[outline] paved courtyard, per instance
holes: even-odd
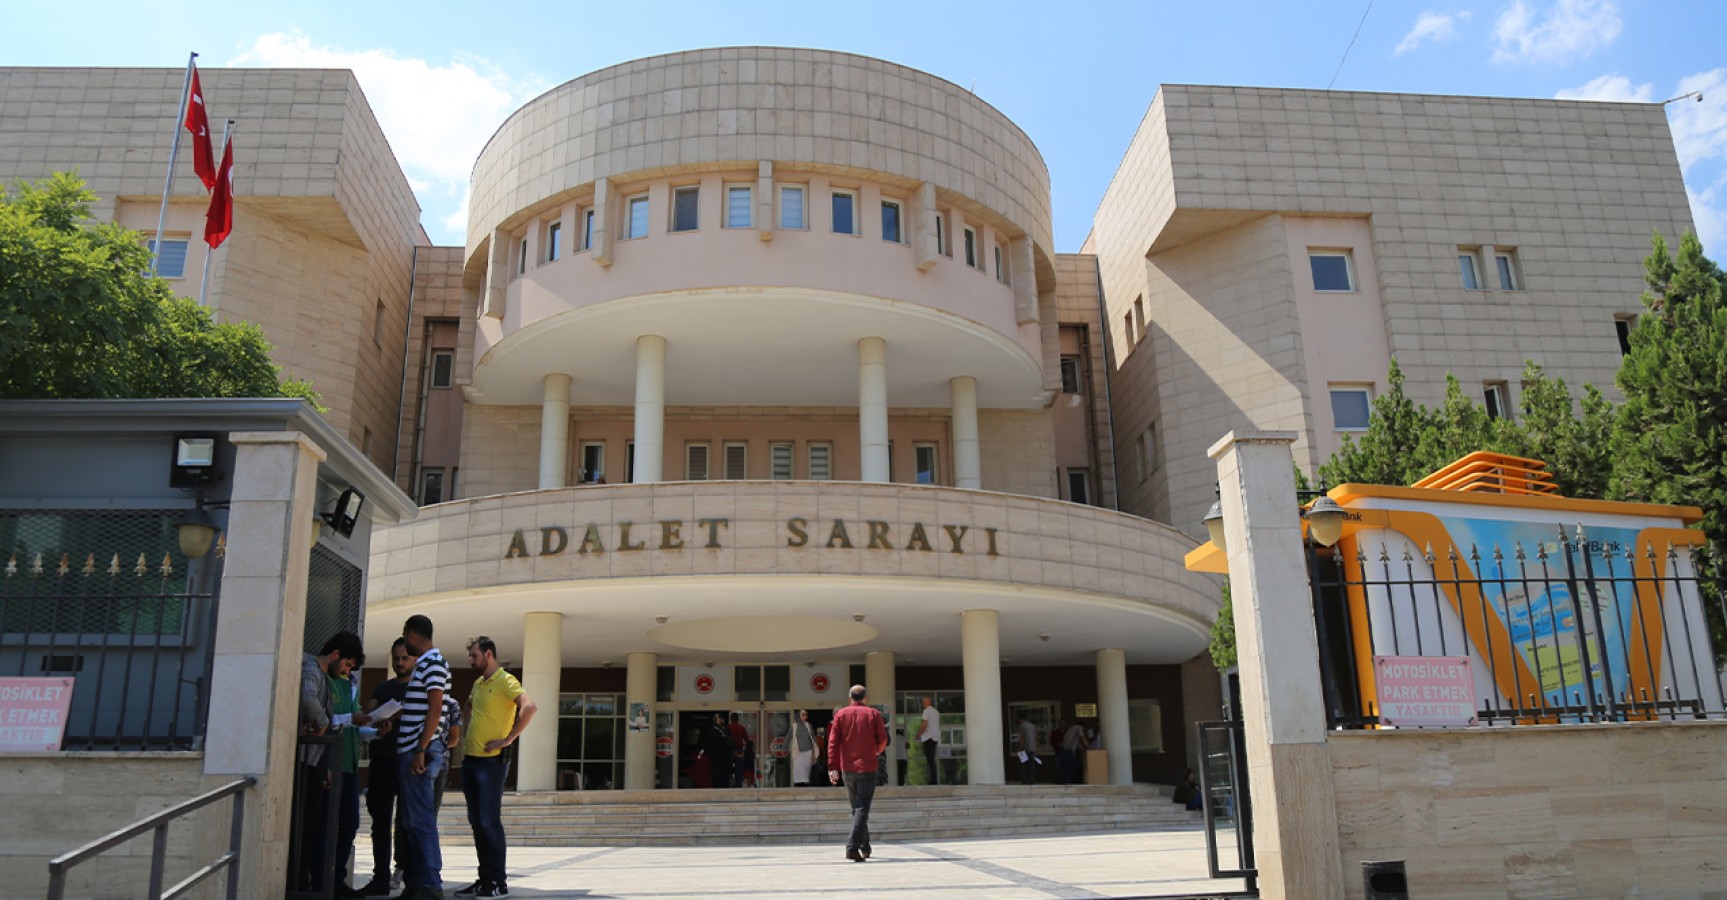
[[[511,849],[509,860],[511,897],[532,898],[724,898],[728,900],[871,897],[1001,900],[1068,898],[1211,897],[1242,891],[1240,880],[1214,880],[1207,877],[1203,830],[1191,829],[905,843],[876,839],[873,858],[862,865],[846,861],[841,845],[760,845],[721,847],[588,847]],[[444,849],[446,891],[452,892],[475,877],[475,862],[472,846],[448,845]],[[369,849],[357,848],[357,858],[369,861]]]

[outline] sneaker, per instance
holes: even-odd
[[[496,898],[509,896],[509,890],[507,885],[499,884],[488,884],[481,888],[474,896],[480,898]]]
[[[403,873],[400,867],[394,869],[389,880],[389,885],[392,890],[400,890],[403,885]]]
[[[489,887],[488,883],[478,880],[455,891],[454,895],[458,897],[491,896],[480,892]]]

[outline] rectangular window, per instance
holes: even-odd
[[[548,224],[546,235],[547,244],[546,251],[546,262],[556,262],[560,258],[562,221],[555,221]]]
[[[977,251],[977,232],[973,229],[967,226],[964,230],[963,246],[964,250],[964,259],[967,266],[979,269],[979,261]]]
[[[1078,504],[1089,504],[1089,470],[1085,469],[1067,469],[1068,495],[1069,501]]]
[[[1350,254],[1345,251],[1317,251],[1309,250],[1309,258],[1314,290],[1318,292],[1351,292],[1355,290]]]
[[[1142,295],[1134,300],[1133,315],[1133,339],[1135,343],[1144,339],[1147,333],[1147,321],[1143,299]]]
[[[1129,313],[1124,314],[1124,323],[1123,332],[1127,347],[1130,351],[1137,343],[1133,321],[1133,315],[1130,311]]]
[[[166,279],[179,279],[184,277],[189,243],[187,239],[178,239],[171,238],[162,240],[160,256],[156,264],[156,275]],[[151,252],[156,253],[157,240],[151,239],[147,243]]]
[[[794,455],[795,445],[791,442],[772,442],[769,447],[770,451],[771,476],[772,480],[794,480]]]
[[[1508,291],[1521,289],[1521,285],[1518,275],[1514,250],[1495,250],[1494,259],[1499,289]]]
[[[584,442],[581,446],[581,466],[578,475],[578,482],[584,484],[605,484],[604,466],[605,446],[603,442]]]
[[[950,258],[952,257],[951,248],[946,231],[945,224],[946,214],[937,213],[936,221],[937,252]]]
[[[524,274],[527,265],[528,249],[528,244],[525,238],[518,241],[518,256],[516,274],[520,275]]]
[[[780,185],[780,229],[807,229],[805,213],[806,189],[800,185]]]
[[[634,477],[636,460],[635,445],[633,439],[626,441],[626,454],[624,474],[624,483],[632,483],[635,481]]]
[[[1060,361],[1060,369],[1063,393],[1072,394],[1078,394],[1082,392],[1081,387],[1080,360],[1076,357],[1063,356]]]
[[[747,461],[747,444],[740,442],[729,442],[724,444],[723,449],[724,457],[723,461],[724,467],[723,477],[727,480],[743,480],[748,478]]]
[[[648,233],[649,197],[645,194],[627,199],[626,204],[628,212],[626,238],[631,239],[646,237]]]
[[[832,231],[837,234],[854,234],[858,232],[856,212],[856,196],[854,192],[837,190],[832,192]]]
[[[704,481],[709,479],[709,446],[705,443],[691,443],[686,446],[686,480],[693,481]]]
[[[724,228],[750,228],[753,223],[753,188],[749,185],[726,185],[726,210]]]
[[[1511,418],[1508,389],[1505,382],[1486,382],[1483,387],[1484,397],[1484,406],[1489,419],[1507,419]]]
[[[889,440],[887,444],[887,461],[888,465],[887,480],[890,484],[895,481],[894,474],[894,448],[893,441]]]
[[[450,389],[453,385],[454,350],[433,350],[431,358],[431,380],[430,387],[434,389]]]
[[[1128,704],[1128,718],[1131,752],[1161,753],[1164,749],[1163,742],[1160,703],[1159,699],[1146,698],[1142,699],[1129,699]]]
[[[583,211],[582,220],[581,250],[591,250],[595,224],[596,214],[594,209],[588,208]]]
[[[813,480],[831,480],[832,476],[831,464],[832,452],[832,445],[827,443],[811,443],[808,447],[808,479]]]
[[[939,484],[938,460],[937,445],[932,443],[919,443],[914,445],[914,456],[916,480],[917,484],[934,485]]]
[[[1478,275],[1476,257],[1474,251],[1459,248],[1458,261],[1463,287],[1467,290],[1480,290],[1482,286]]]
[[[426,469],[422,471],[420,505],[427,506],[444,502],[444,478],[445,474],[443,469]]]
[[[1368,427],[1371,411],[1369,389],[1362,387],[1333,387],[1329,390],[1334,422],[1334,429],[1341,431],[1365,431]]]
[[[883,240],[898,243],[903,242],[901,225],[902,219],[902,205],[899,201],[883,199],[881,203],[881,235]]]
[[[675,233],[697,230],[699,217],[699,186],[694,186],[674,188],[670,230]]]
[[[1010,285],[1009,273],[1006,263],[1007,257],[1003,245],[998,243],[994,249],[994,263],[997,280],[1004,285]]]
[[[384,328],[386,312],[385,306],[381,298],[376,301],[374,315],[374,328],[373,339],[376,346],[382,347],[384,342]]]
[[[1617,316],[1614,321],[1616,334],[1621,355],[1628,355],[1631,349],[1629,338],[1635,323],[1635,317]]]

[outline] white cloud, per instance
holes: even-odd
[[[1681,79],[1674,96],[1700,91],[1705,101],[1683,99],[1668,106],[1669,120],[1680,164],[1687,169],[1704,162],[1727,163],[1727,68],[1718,68],[1710,71],[1694,74]]]
[[[1538,13],[1522,0],[1517,0],[1498,18],[1494,30],[1494,62],[1568,63],[1585,57],[1609,45],[1617,38],[1623,27],[1617,6],[1612,0],[1560,0],[1544,13]]]
[[[1720,261],[1727,253],[1727,177],[1702,190],[1687,189],[1696,232],[1707,256],[1713,260]]]
[[[446,226],[433,240],[460,243],[465,239],[467,181],[476,156],[503,120],[521,104],[544,89],[541,79],[513,76],[480,58],[435,64],[424,59],[400,56],[387,49],[352,50],[315,44],[303,34],[278,32],[262,36],[227,64],[234,66],[340,68],[353,70],[380,125],[431,221]],[[449,213],[457,196],[464,200]]]
[[[1471,16],[1471,12],[1465,11],[1453,14],[1424,11],[1417,17],[1415,25],[1402,39],[1395,49],[1394,56],[1417,49],[1426,42],[1443,43],[1456,39],[1458,35],[1457,24],[1467,22]]]
[[[1576,88],[1563,89],[1556,93],[1555,99],[1648,103],[1654,100],[1654,86],[1648,83],[1634,86],[1627,77],[1616,75],[1604,75]]]

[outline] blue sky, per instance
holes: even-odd
[[[1701,88],[1705,101],[1672,103],[1668,111],[1700,234],[1718,260],[1727,232],[1727,4],[1716,0],[1464,0],[1454,3],[1341,0],[1236,3],[1098,2],[968,4],[882,0],[849,8],[806,2],[590,2],[444,3],[324,2],[228,4],[168,2],[102,3],[78,15],[80,32],[72,34],[64,7],[34,2],[9,11],[8,65],[178,66],[195,49],[202,65],[353,67],[421,200],[425,228],[436,243],[461,243],[467,173],[479,148],[511,109],[551,86],[603,67],[638,57],[708,46],[763,45],[819,47],[886,58],[967,86],[1016,121],[1040,147],[1051,172],[1057,250],[1077,251],[1114,169],[1160,83],[1198,83],[1432,93],[1659,101]],[[210,96],[212,119],[222,115],[220,96]]]

